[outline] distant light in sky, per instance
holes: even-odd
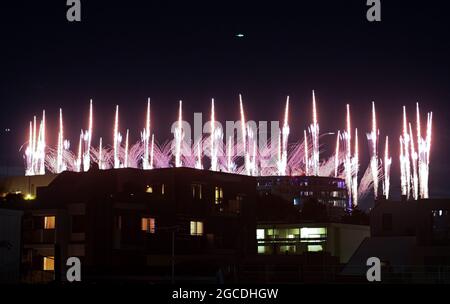
[[[239,33],[235,35],[237,36],[236,37],[240,38],[244,37],[244,34],[240,33]]]

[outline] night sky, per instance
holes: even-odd
[[[66,0],[54,1],[10,1],[1,3],[0,30],[0,99],[2,107],[0,119],[0,146],[2,174],[24,168],[19,148],[27,139],[29,120],[45,108],[48,117],[49,145],[56,145],[58,108],[63,107],[66,133],[74,148],[81,128],[86,128],[89,98],[94,100],[96,129],[94,135],[95,144],[101,134],[106,142],[111,143],[114,105],[121,105],[121,129],[129,128],[134,142],[143,128],[147,96],[152,98],[152,127],[159,142],[171,138],[170,125],[176,118],[179,98],[183,100],[184,119],[192,122],[194,111],[209,115],[210,98],[216,98],[217,120],[239,120],[238,93],[243,94],[248,120],[281,120],[286,96],[291,97],[291,141],[298,141],[311,119],[311,90],[316,90],[321,133],[345,129],[345,104],[350,103],[353,116],[353,125],[359,128],[363,171],[368,164],[369,152],[365,133],[370,130],[371,100],[376,101],[381,137],[389,134],[392,144],[393,164],[391,178],[398,194],[398,139],[401,129],[402,105],[406,105],[413,119],[415,102],[419,101],[425,122],[426,111],[433,111],[434,132],[431,160],[430,192],[432,197],[450,196],[446,181],[450,166],[447,161],[450,147],[449,121],[450,81],[450,18],[441,1],[382,1],[381,22],[369,23],[366,18],[366,0],[336,1],[249,2],[217,1],[82,1],[81,22],[69,23],[66,19]],[[323,141],[327,150],[334,149],[334,137]]]

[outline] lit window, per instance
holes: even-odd
[[[300,231],[301,238],[322,238],[326,237],[326,228],[324,227],[319,227],[311,228],[303,227],[305,228],[301,228]]]
[[[153,193],[153,187],[149,185],[147,185],[146,189],[146,193]]]
[[[202,199],[202,185],[200,184],[192,184],[192,194],[194,199]]]
[[[258,254],[264,254],[266,253],[265,246],[260,246],[262,245],[258,246],[257,245],[257,250]]]
[[[257,229],[257,239],[264,239],[265,237],[265,233],[264,229]]]
[[[190,221],[190,235],[199,235],[197,236],[203,235],[203,222],[199,221]]]
[[[308,245],[307,250],[308,248],[308,252],[318,252],[323,251],[323,246],[321,245]]]
[[[44,229],[55,229],[55,216],[45,216],[44,219]]]
[[[222,203],[223,197],[223,191],[222,187],[220,187],[216,186],[215,189],[215,204],[219,204]]]
[[[165,193],[165,184],[162,184],[161,187],[161,194],[164,195]]]
[[[54,257],[52,256],[47,256],[49,257],[44,257],[43,262],[43,270],[46,271],[54,271]]]
[[[155,233],[155,218],[142,218],[141,221],[141,230],[146,232],[147,233]]]

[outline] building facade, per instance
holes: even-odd
[[[213,276],[219,269],[231,267],[244,255],[254,254],[256,249],[255,216],[256,185],[252,177],[185,168],[171,168],[150,170],[128,169],[94,170],[85,173],[63,172],[46,187],[39,188],[36,200],[25,203],[23,224],[23,250],[22,254],[23,268],[29,270],[24,275],[25,280],[34,281],[60,279],[68,257],[79,257],[83,266],[84,278],[94,281],[114,277],[125,280],[131,277],[140,277],[146,280],[165,280],[170,272],[179,277],[186,273],[192,276]]]

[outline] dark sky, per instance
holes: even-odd
[[[82,22],[70,24],[66,19],[66,1],[21,1],[1,2],[0,31],[0,96],[1,166],[24,166],[19,146],[26,141],[28,121],[45,108],[48,116],[50,144],[55,145],[57,132],[55,128],[58,108],[63,107],[66,123],[66,134],[75,145],[80,128],[86,128],[88,100],[94,98],[96,129],[95,139],[100,134],[110,143],[115,103],[121,106],[121,125],[130,129],[136,141],[143,125],[146,97],[152,97],[153,130],[160,141],[170,137],[170,124],[176,119],[177,100],[184,99],[185,120],[192,120],[194,111],[209,113],[210,98],[215,97],[218,120],[238,120],[238,94],[243,93],[248,118],[256,120],[281,120],[286,95],[291,95],[291,121],[292,139],[296,141],[310,122],[311,89],[316,90],[322,133],[344,128],[345,104],[350,102],[355,126],[360,130],[364,169],[368,158],[367,140],[363,134],[370,130],[370,109],[372,99],[376,102],[382,136],[389,135],[393,142],[394,164],[392,170],[393,183],[398,183],[398,138],[400,134],[402,105],[407,105],[411,118],[416,101],[420,101],[422,112],[433,111],[434,125],[430,186],[432,196],[449,196],[445,180],[449,167],[447,156],[450,145],[448,128],[450,119],[448,103],[450,99],[450,19],[442,1],[382,1],[382,22],[370,23],[366,20],[366,0],[336,1],[252,1],[244,4],[239,1],[82,1]],[[236,33],[244,33],[244,38],[237,38]]]

